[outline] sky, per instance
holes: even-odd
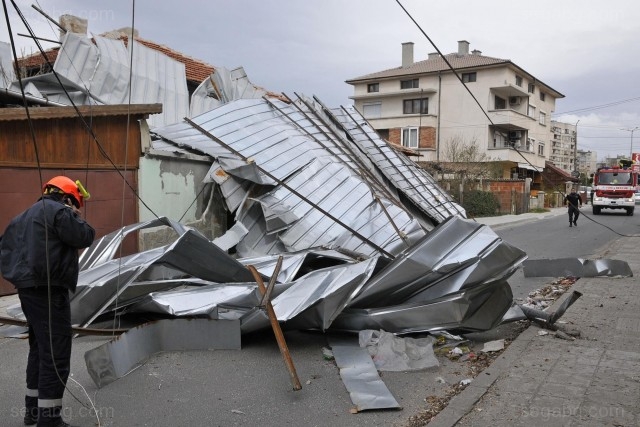
[[[414,42],[415,61],[426,59],[429,53],[438,50],[445,54],[456,52],[458,40],[470,41],[470,50],[479,49],[483,55],[510,60],[566,97],[557,101],[552,119],[578,125],[578,149],[597,152],[597,159],[640,151],[640,0],[540,0],[533,2],[506,0],[216,0],[189,3],[163,0],[63,1],[14,0],[36,34],[41,38],[58,39],[58,30],[31,5],[35,5],[56,19],[63,14],[72,14],[89,20],[89,32],[96,35],[116,28],[135,27],[142,38],[156,42],[213,65],[232,69],[242,65],[253,83],[270,91],[283,92],[293,98],[295,94],[314,95],[330,107],[352,104],[353,89],[345,80],[401,65],[401,43]],[[30,39],[16,35],[28,33],[10,1],[4,0],[9,11],[9,20],[19,55],[38,51]],[[10,42],[4,11],[0,28],[0,41]],[[411,20],[401,6],[405,8],[428,37]],[[43,47],[54,47],[52,43],[43,43]]]

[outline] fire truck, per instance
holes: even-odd
[[[600,214],[602,209],[625,209],[628,216],[632,216],[634,212],[635,202],[634,194],[638,185],[638,171],[631,168],[632,162],[628,160],[620,160],[620,166],[605,167],[599,168],[593,176],[593,194],[592,207],[594,216]]]

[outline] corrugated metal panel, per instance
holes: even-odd
[[[86,37],[71,33],[66,34],[54,65],[54,71],[64,78],[63,82],[75,103],[86,104],[90,102],[83,94],[89,94],[97,103],[110,104],[163,103],[163,113],[149,117],[150,126],[161,126],[179,121],[188,115],[189,110],[185,68],[184,64],[173,59],[166,55],[134,41],[127,48],[123,41],[94,36],[95,45]],[[44,75],[32,80],[39,90],[59,102],[71,104],[57,82]],[[133,70],[129,65],[131,61],[131,49],[133,49]],[[129,100],[129,82],[131,78],[131,97]]]
[[[388,216],[382,212],[371,188],[371,183],[355,172],[356,167],[350,165],[346,153],[341,152],[344,162],[324,145],[309,136],[293,118],[283,115],[280,111],[292,107],[280,101],[238,100],[206,113],[193,120],[216,138],[212,139],[186,124],[178,124],[154,130],[159,136],[180,146],[193,147],[215,158],[228,157],[232,151],[238,152],[241,158],[249,158],[265,172],[284,182],[308,200],[303,200],[281,185],[269,194],[294,211],[299,220],[278,237],[291,250],[320,246],[332,247],[335,241],[340,241],[345,249],[361,252],[369,256],[384,251],[396,253],[406,247],[406,242],[393,230],[397,227],[403,235],[415,240],[425,234],[418,223],[407,214],[405,210],[391,203],[387,203]],[[365,237],[370,243],[364,243],[362,238],[352,239],[353,229],[368,233]],[[255,239],[250,246],[253,250],[266,246]],[[266,237],[266,224],[262,218],[260,224]],[[331,212],[337,222],[321,212]],[[389,217],[397,219],[395,226],[390,225]],[[333,146],[341,145],[340,141],[333,141]],[[317,205],[322,209],[313,208],[311,203]],[[246,256],[254,253],[240,253]],[[362,223],[363,219],[370,222]]]
[[[377,133],[356,110],[352,105],[338,109],[331,109],[334,116],[343,126],[344,130],[348,132],[351,139],[356,144],[367,154],[393,186],[403,193],[414,203],[430,217],[440,222],[451,216],[467,217],[464,209],[452,200],[450,196],[440,188],[434,179],[423,169],[418,166],[403,154],[396,151],[385,141],[380,138]]]
[[[194,117],[228,102],[239,99],[251,99],[260,98],[266,94],[266,91],[254,85],[249,81],[244,69],[239,67],[230,71],[223,67],[217,67],[209,78],[205,79],[192,94],[190,108],[190,117]]]

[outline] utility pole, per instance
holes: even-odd
[[[630,154],[629,159],[632,159],[633,157],[633,135],[634,131],[640,129],[640,127],[638,126],[637,126],[633,128],[625,128],[620,130],[631,132],[630,133]]]

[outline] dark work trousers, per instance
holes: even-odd
[[[575,224],[580,214],[579,208],[572,205],[569,205],[568,209],[569,221],[571,225],[572,221]]]
[[[22,309],[29,326],[29,350],[26,373],[27,390],[25,397],[26,409],[33,411],[37,407],[38,419],[38,426],[44,426],[51,425],[60,418],[62,399],[70,370],[71,342],[72,338],[70,312],[69,291],[63,287],[51,286],[50,300],[46,286],[18,289]]]

